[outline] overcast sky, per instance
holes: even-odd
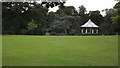
[[[113,7],[117,2],[118,1],[110,0],[67,0],[67,3],[66,1],[65,6],[74,6],[78,11],[78,7],[82,5],[84,5],[84,6],[88,12],[91,11],[99,10],[100,11],[107,8],[110,9],[108,8],[113,8]],[[49,12],[50,11],[51,11],[55,12],[58,8],[59,7],[53,7],[55,8],[50,8]],[[104,13],[100,13],[103,14],[104,16]]]

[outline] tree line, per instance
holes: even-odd
[[[106,15],[104,16],[101,15],[99,10],[93,11],[88,12],[90,13],[86,13],[86,9],[83,5],[79,6],[79,10],[78,11],[72,6],[64,6],[64,3],[66,2],[59,2],[61,3],[56,2],[50,3],[45,2],[41,3],[33,2],[34,3],[24,2],[3,2],[2,5],[2,28],[3,34],[14,35],[14,34],[17,35],[81,35],[81,28],[80,26],[87,22],[90,19],[97,25],[99,26],[99,34],[113,34],[120,33],[120,22],[119,24],[120,18],[120,2],[118,2],[112,9],[108,9],[102,10],[106,12]],[[59,9],[55,12],[47,12],[50,10],[47,8],[51,7],[52,8],[56,6],[59,6]]]

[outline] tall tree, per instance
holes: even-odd
[[[65,3],[66,3],[66,0],[42,0],[42,1],[41,5],[46,7],[49,8],[51,7],[52,8],[56,6],[60,6],[58,7],[63,8]]]
[[[38,25],[38,27],[35,31],[36,34],[42,34],[46,31],[42,29],[45,29],[46,28],[47,16],[48,9],[46,7],[42,7],[41,5],[36,2],[31,3],[25,2],[4,2],[2,3],[3,7],[2,5],[3,13],[1,14],[3,14],[2,18],[3,24],[3,34],[24,34],[22,33],[26,34],[27,30],[27,25],[29,21],[34,20]],[[42,28],[41,26],[42,24]]]
[[[103,21],[104,23],[104,18],[100,13],[100,11],[96,10],[98,11],[90,11],[89,13],[89,17],[95,24],[99,26],[99,33],[100,33],[104,32],[102,30],[102,26],[101,28]]]
[[[81,20],[82,24],[83,24],[88,21],[89,18],[89,14],[86,14],[87,10],[86,9],[82,4],[81,6],[79,6],[78,14],[81,18]]]
[[[102,33],[103,34],[114,34],[114,28],[113,28],[111,16],[112,16],[113,9],[105,9],[105,11],[106,15],[105,15],[103,23],[102,22],[100,29],[101,27]]]
[[[116,5],[114,7],[113,16],[112,14],[113,25],[116,32],[120,34],[120,2],[116,3]]]
[[[96,10],[98,11],[90,11],[89,13],[89,17],[95,24],[100,25],[103,21],[103,17],[100,13],[100,11]]]
[[[64,6],[63,8],[59,8],[57,11],[57,12],[60,16],[67,15],[76,15],[77,13],[76,8],[75,10],[74,6]]]
[[[63,7],[58,9],[57,12],[54,13],[52,12],[49,13],[52,17],[49,18],[49,21],[51,21],[50,28],[50,32],[56,34],[61,34],[62,32],[62,35],[79,35],[80,33],[81,18],[82,17],[78,16],[78,14],[76,10],[73,6],[65,6]]]
[[[85,14],[86,10],[87,11],[85,7],[83,5],[79,6],[78,14],[79,13],[81,15]]]

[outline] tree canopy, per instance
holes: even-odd
[[[114,10],[112,14],[112,19],[114,28],[117,33],[120,33],[120,26],[119,28],[120,24],[120,2],[119,2],[114,6]]]
[[[117,3],[114,7],[114,9],[107,9],[105,10],[106,14],[107,15],[103,16],[101,15],[99,10],[93,11],[88,12],[90,13],[86,13],[87,11],[84,5],[79,6],[78,11],[73,7],[75,6],[64,6],[65,2],[44,2],[40,3],[34,2],[3,2],[2,5],[2,11],[3,9],[2,15],[3,29],[3,34],[29,34],[40,35],[44,35],[47,33],[49,33],[51,35],[81,35],[81,28],[80,26],[87,22],[90,19],[97,25],[99,26],[99,34],[116,34],[114,33],[120,31],[120,28],[117,26],[120,26],[120,23],[118,22],[120,19],[120,14],[119,10],[120,6],[120,2]],[[47,12],[50,10],[47,8],[52,7],[56,7],[54,6],[59,6],[59,9],[55,12]]]

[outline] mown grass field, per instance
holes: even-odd
[[[38,36],[16,35],[4,35],[2,44],[3,43],[2,47],[3,51],[3,66],[117,66],[118,64],[118,36]]]
[[[2,67],[2,35],[0,35],[0,67]]]

